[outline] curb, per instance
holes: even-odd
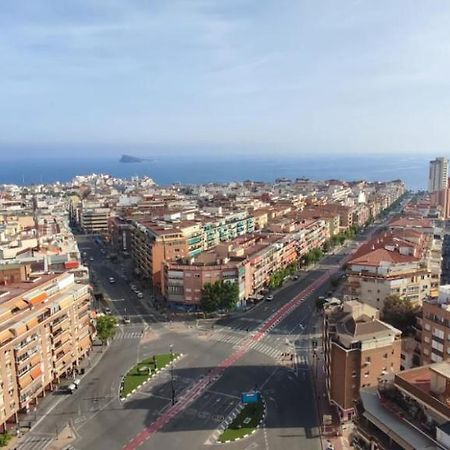
[[[229,440],[222,442],[219,441],[217,437],[216,444],[224,444],[233,443],[247,438],[252,435],[254,435],[261,426],[266,418],[267,412],[267,408],[266,403],[264,398],[262,396],[263,409],[263,413],[261,418],[259,422],[253,430],[243,436],[237,438],[233,440]],[[241,403],[239,403],[238,407],[230,414],[224,422],[228,426],[232,422],[239,412],[243,409],[244,405]],[[219,428],[223,427],[221,431],[222,433],[227,428],[223,426],[223,422]],[[219,435],[218,437],[220,437],[220,433]],[[231,416],[231,421],[230,419]]]
[[[171,363],[168,364],[162,368],[158,369],[153,373],[145,380],[124,397],[121,394],[123,387],[123,382],[126,375],[122,378],[120,385],[119,392],[119,400],[123,402],[127,400],[128,398],[139,390],[145,385],[155,378],[156,376],[165,371],[169,368]],[[175,363],[180,360],[183,356],[186,356],[182,353],[181,353],[175,358],[174,358],[172,362]]]

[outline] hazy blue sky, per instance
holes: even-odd
[[[150,143],[207,147],[211,144],[236,148],[261,148],[302,152],[335,151],[389,151],[446,153],[450,145],[450,1],[381,0],[88,0],[0,0],[0,143]]]

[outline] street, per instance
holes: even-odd
[[[313,382],[312,357],[312,339],[320,340],[319,316],[315,310],[315,299],[330,290],[329,281],[323,282],[328,270],[334,270],[357,244],[353,243],[324,258],[321,263],[275,293],[273,301],[261,303],[250,311],[212,322],[208,320],[168,322],[153,306],[149,290],[144,291],[144,299],[138,299],[121,273],[120,265],[107,261],[97,245],[90,238],[81,238],[80,249],[88,253],[98,286],[105,294],[106,302],[101,308],[108,307],[119,317],[130,316],[131,324],[121,324],[112,342],[105,350],[95,346],[94,352],[104,352],[99,363],[88,372],[73,396],[54,392],[48,402],[57,402],[47,415],[40,417],[33,429],[22,438],[18,449],[37,450],[57,445],[58,431],[68,426],[73,434],[70,444],[75,449],[119,449],[124,448],[167,449],[216,447],[214,435],[219,425],[239,403],[241,392],[255,388],[261,391],[267,405],[267,416],[261,430],[242,441],[227,445],[234,449],[261,448],[316,450],[321,448],[319,433],[319,414]],[[169,372],[163,372],[124,402],[119,400],[119,388],[122,375],[138,361],[150,355],[168,352],[170,345],[184,357],[175,365],[174,375],[177,404],[171,407],[171,388]],[[282,353],[294,354],[292,361],[283,361]],[[110,276],[117,281],[113,284],[108,283]],[[288,308],[278,320],[277,314]],[[290,305],[300,294],[300,298]]]

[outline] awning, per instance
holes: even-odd
[[[40,365],[38,365],[31,370],[30,374],[33,380],[37,379],[41,374],[42,373]]]
[[[79,267],[79,262],[77,261],[68,261],[64,263],[65,268],[67,269],[71,269]]]
[[[82,339],[80,340],[79,344],[80,350],[84,350],[86,348],[90,346],[90,342],[91,342],[89,334]]]
[[[30,305],[35,305],[41,303],[46,299],[48,298],[48,294],[45,292],[40,294],[39,294],[26,300]]]

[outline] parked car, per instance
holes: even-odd
[[[274,296],[270,294],[270,296],[269,294],[266,298],[266,302],[267,301],[269,302],[273,300]]]
[[[130,318],[128,316],[124,316],[123,319],[123,323],[126,324],[130,324],[131,322]]]
[[[136,293],[138,298],[141,299],[144,297],[143,293],[142,292],[138,292]]]
[[[91,255],[91,257],[89,257],[89,259],[91,262],[95,260],[94,259]]]
[[[105,314],[110,315],[111,315],[112,312],[111,309],[112,308],[106,307],[104,309]]]
[[[114,284],[116,281],[114,277],[109,277],[109,283]]]

